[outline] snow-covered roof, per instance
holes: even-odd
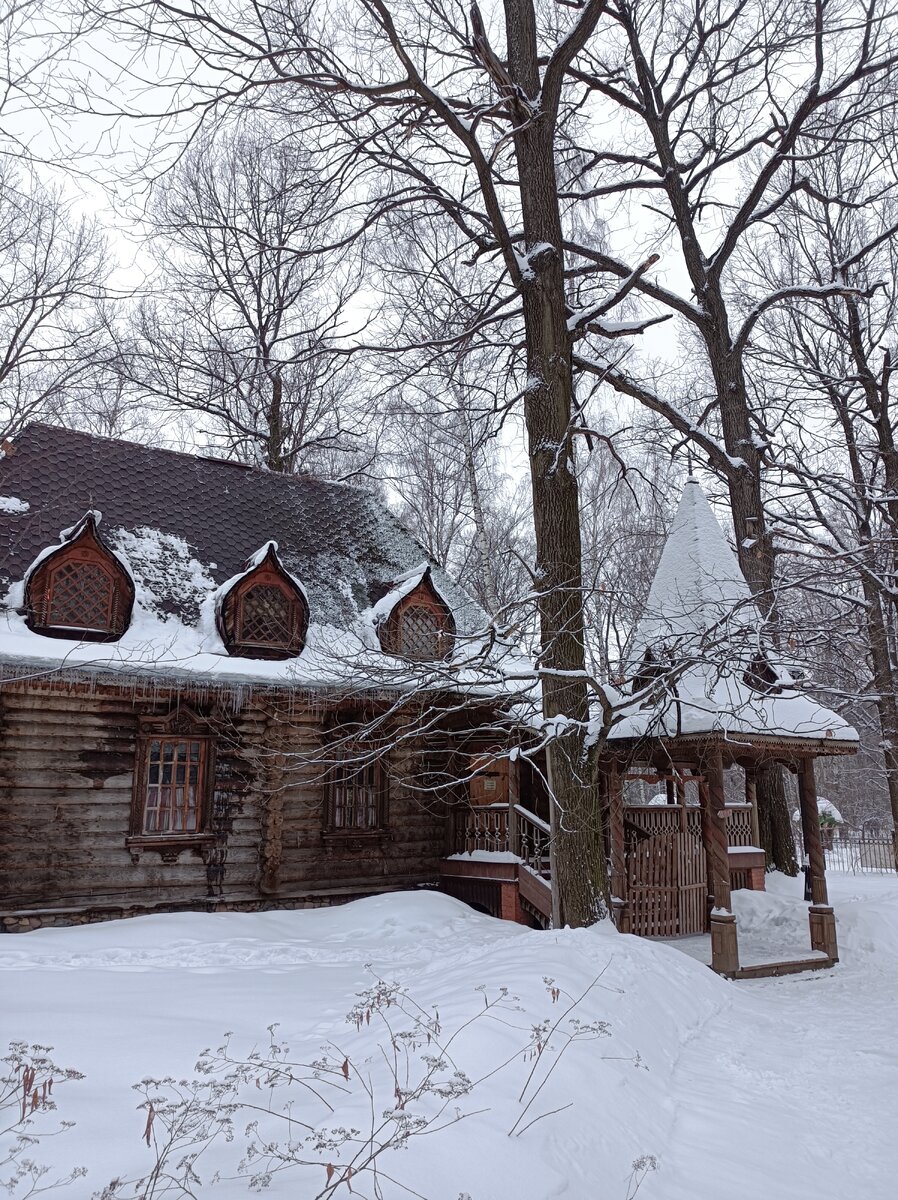
[[[673,737],[717,733],[738,737],[762,737],[856,743],[858,733],[841,717],[795,686],[792,676],[778,664],[766,640],[763,621],[735,555],[698,481],[689,477],[656,570],[644,612],[635,632],[627,659],[628,674],[636,680],[633,691],[641,694],[623,712],[611,735],[615,738]],[[747,682],[760,658],[771,673],[772,690],[760,690]],[[644,669],[647,654],[658,677],[652,685]]]
[[[743,625],[756,621],[758,615],[751,598],[751,592],[727,539],[698,481],[690,476],[686,481],[677,511],[657,566],[643,614],[634,633],[628,658],[634,668],[638,667],[647,649],[657,656],[663,647],[672,644],[679,647],[685,639],[697,640],[735,623]]]
[[[0,595],[6,592],[6,606],[0,606],[0,673],[8,675],[11,667],[181,676],[196,680],[320,686],[358,674],[366,664],[382,677],[385,659],[375,633],[384,598],[404,593],[429,570],[433,585],[451,608],[460,641],[474,637],[488,624],[484,612],[438,565],[428,562],[420,544],[375,497],[361,488],[304,476],[292,477],[231,463],[35,424],[22,431],[0,463],[0,492],[17,498],[16,506],[0,506]],[[78,525],[88,511],[99,512],[101,537],[127,568],[136,586],[133,619],[121,640],[103,645],[45,637],[28,630],[22,610],[25,580],[34,563],[62,541],[60,531]],[[299,658],[277,661],[228,656],[215,625],[215,606],[223,585],[239,577],[273,541],[284,569],[305,589],[311,619],[305,648]],[[392,659],[398,677],[411,670]]]
[[[823,817],[836,824],[844,824],[844,819],[839,809],[829,800],[818,796],[817,801],[818,814]],[[801,818],[800,809],[796,808],[792,814],[792,821],[799,822]]]

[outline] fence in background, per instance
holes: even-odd
[[[856,873],[871,872],[885,873],[895,871],[895,854],[891,832],[849,829],[842,827],[834,837],[832,843],[825,849],[827,869]]]

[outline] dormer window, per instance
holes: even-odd
[[[753,690],[765,694],[776,694],[782,691],[778,675],[764,654],[758,654],[753,660],[743,676],[744,683]]]
[[[381,629],[380,640],[384,651],[415,662],[430,662],[447,658],[455,632],[455,623],[450,609],[431,583],[429,570],[414,589],[397,602]]]
[[[662,675],[664,669],[649,646],[646,650],[639,667],[632,680],[632,689],[635,693],[647,687]]]
[[[243,657],[278,659],[296,656],[301,652],[308,626],[308,606],[302,590],[281,565],[275,544],[270,542],[263,554],[232,587],[223,601],[219,616],[220,631],[230,654]]]
[[[134,599],[133,583],[123,565],[103,542],[98,533],[95,515],[89,514],[72,532],[65,544],[42,560],[28,578],[25,600],[29,627],[36,632],[49,636],[75,638],[82,640],[111,641],[120,638],[127,627]]]

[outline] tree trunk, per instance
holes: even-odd
[[[794,838],[790,816],[788,796],[785,784],[784,770],[779,764],[771,763],[757,769],[756,777],[756,790],[759,832],[762,846],[765,850],[768,868],[777,870],[794,877],[798,872]]]
[[[761,452],[753,433],[742,351],[734,348],[720,272],[702,253],[696,224],[697,210],[685,186],[669,128],[669,110],[661,103],[663,88],[652,72],[649,57],[643,52],[636,20],[629,8],[625,10],[625,21],[644,108],[643,116],[652,135],[687,271],[705,318],[696,326],[703,340],[717,395],[723,441],[730,462],[726,472],[739,563],[764,617],[775,622],[774,546],[764,522]],[[790,823],[785,801],[785,787],[782,779],[778,786],[760,787],[760,803],[771,809],[770,832]],[[769,862],[790,875],[798,872],[793,850],[778,837],[764,844]]]
[[[716,295],[709,309],[715,318],[714,335],[706,338],[710,362],[717,390],[724,443],[728,454],[745,464],[728,472],[728,484],[738,558],[757,605],[774,638],[776,633],[775,558],[773,543],[764,519],[761,454],[753,436],[746,382],[741,357],[730,352],[730,334],[722,298]],[[783,767],[771,763],[759,772],[757,791],[762,846],[765,850],[768,867],[794,877],[798,873]]]
[[[540,662],[544,716],[558,719],[558,734],[548,745],[548,772],[552,795],[552,863],[555,924],[577,926],[591,923],[604,913],[607,889],[602,820],[585,747],[589,707],[586,683],[578,486],[573,466],[570,432],[573,395],[572,352],[568,329],[563,271],[562,232],[555,174],[553,128],[548,116],[532,116],[514,132],[528,269],[522,287],[528,374],[524,403],[533,505],[541,642]],[[534,8],[530,0],[505,0],[509,73],[522,94],[536,102],[540,88]]]

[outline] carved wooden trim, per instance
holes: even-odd
[[[297,656],[303,649],[309,621],[308,604],[302,592],[281,565],[275,547],[270,545],[263,560],[233,586],[222,602],[217,619],[220,633],[229,653],[236,656],[269,659],[284,659]],[[284,597],[288,606],[285,637],[269,640],[251,634],[250,627],[252,593],[256,588],[273,589]]]
[[[100,537],[93,514],[88,514],[70,539],[41,562],[28,578],[25,594],[28,628],[45,636],[107,642],[119,639],[128,627],[134,603],[134,585],[126,570]],[[102,588],[104,577],[108,590],[108,596],[94,595],[94,611],[98,619],[91,627],[74,620],[77,615],[77,601],[70,599],[73,609],[73,621],[58,621],[60,606],[64,604],[64,590],[71,592],[80,566],[93,577],[95,587]]]
[[[450,608],[439,594],[433,584],[428,570],[417,585],[397,603],[378,631],[382,649],[387,653],[413,661],[438,661],[447,657],[450,652],[456,629],[454,617]],[[433,658],[411,653],[403,635],[403,622],[414,610],[422,610],[434,617],[439,650]]]

